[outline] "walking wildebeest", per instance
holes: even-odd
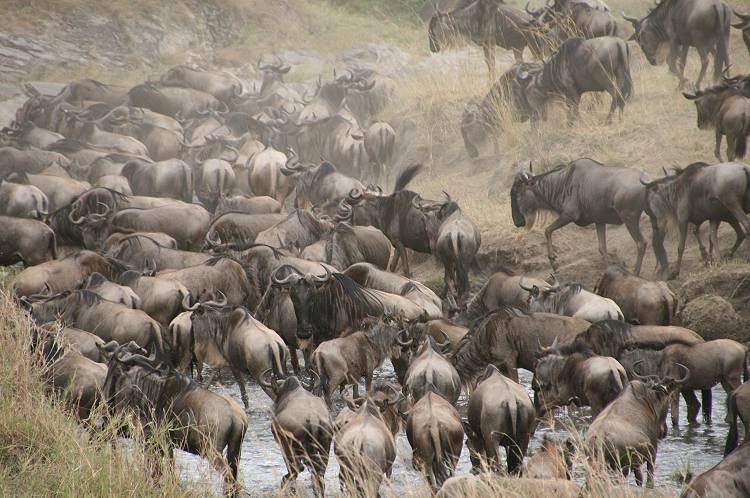
[[[658,441],[666,436],[666,427],[665,422],[672,392],[678,388],[689,373],[685,368],[685,374],[681,379],[669,378],[640,377],[627,385],[621,394],[604,409],[592,422],[585,437],[586,450],[603,459],[611,469],[620,471],[626,477],[632,469],[637,486],[644,484],[641,467],[645,461],[647,467],[647,485],[653,485],[654,473]]]
[[[633,91],[629,60],[629,48],[622,39],[611,37],[589,39],[573,38],[566,40],[555,54],[538,69],[519,71],[516,76],[526,112],[531,115],[532,123],[539,119],[546,119],[546,105],[555,99],[563,99],[568,108],[568,124],[578,116],[580,99],[584,93],[606,91],[611,96],[612,100],[607,119],[608,124],[617,108],[623,114],[626,101],[631,97]]]
[[[721,221],[727,221],[741,226],[746,238],[750,235],[750,220],[745,211],[745,206],[750,206],[750,167],[740,163],[721,163],[713,165],[697,162],[682,168],[675,168],[675,174],[647,183],[643,182],[646,187],[646,211],[650,218],[654,233],[653,246],[659,267],[659,274],[673,278],[679,275],[687,236],[688,224],[699,225],[707,220],[717,227]],[[677,263],[673,272],[669,274],[668,258],[663,243],[667,230],[667,222],[671,220],[675,221],[679,232]],[[716,231],[712,229],[710,234],[713,247],[719,247]],[[743,239],[739,238],[732,250],[731,255],[738,248]]]
[[[600,295],[611,299],[618,304],[626,321],[640,325],[670,325],[674,318],[678,302],[677,298],[664,281],[650,281],[632,274],[622,267],[614,264],[608,268],[600,278],[594,288],[594,292]]]
[[[479,470],[483,459],[490,470],[495,472],[500,471],[499,446],[505,447],[508,473],[513,474],[519,472],[531,437],[536,428],[536,415],[533,404],[524,387],[505,376],[493,365],[488,365],[478,384],[469,398],[466,423],[467,441],[473,469]]]
[[[750,51],[750,13],[742,13],[734,10],[735,15],[742,21],[731,26],[737,29],[741,30],[743,39],[749,53]]]
[[[725,457],[737,447],[739,437],[738,430],[738,417],[742,420],[745,431],[745,435],[743,444],[748,445],[750,442],[750,383],[746,380],[743,384],[732,392],[728,401],[728,409],[727,416],[730,426],[725,446]]]
[[[670,70],[679,77],[679,88],[683,87],[687,81],[683,75],[688,51],[691,46],[695,47],[701,59],[701,69],[695,86],[700,89],[708,67],[708,55],[712,54],[714,58],[714,78],[718,79],[724,70],[729,67],[728,43],[729,39],[731,12],[725,0],[661,0],[644,18],[640,19],[622,14],[624,18],[634,26],[635,31],[631,39],[637,41],[651,65],[657,65],[657,52],[662,45],[668,43],[670,50],[667,60]]]
[[[225,479],[227,495],[238,496],[239,492],[238,471],[244,437],[248,427],[248,419],[238,404],[228,396],[211,392],[184,375],[154,359],[118,350],[114,352],[108,364],[106,378],[102,389],[105,400],[111,413],[132,412],[147,435],[156,429],[156,424],[167,424],[168,442],[175,447],[191,453],[203,456]],[[226,448],[226,457],[222,454]]]
[[[548,254],[553,270],[558,270],[558,260],[552,244],[552,232],[571,223],[581,226],[596,225],[600,253],[608,267],[609,258],[606,241],[606,224],[624,224],[638,248],[634,273],[639,275],[646,249],[646,242],[640,230],[639,220],[646,204],[646,190],[640,182],[641,173],[634,169],[604,165],[591,159],[583,158],[558,166],[538,175],[523,171],[517,174],[511,188],[511,203],[512,215],[515,226],[532,228],[539,214],[550,210],[559,216],[545,230]]]

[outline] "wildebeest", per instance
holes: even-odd
[[[741,19],[741,22],[732,25],[735,29],[741,30],[743,39],[745,44],[748,49],[748,52],[750,52],[750,14],[734,11],[736,16]]]
[[[17,184],[0,179],[0,215],[28,218],[43,219],[49,212],[49,201],[46,195],[38,188],[32,185],[25,185]]]
[[[450,478],[446,480],[441,488],[435,495],[438,498],[467,498],[471,496],[491,496],[494,490],[483,480],[479,477],[471,474],[462,474]]]
[[[401,260],[405,275],[410,278],[410,270],[407,257],[406,248],[425,253],[430,253],[430,241],[426,230],[425,219],[426,215],[414,205],[414,199],[419,195],[406,189],[406,185],[421,171],[421,165],[414,165],[403,170],[396,181],[393,194],[383,196],[379,193],[358,191],[352,192],[346,197],[346,203],[352,208],[346,219],[355,225],[369,225],[380,229],[389,239],[395,248],[396,252],[389,268],[394,271]]]
[[[666,275],[673,278],[679,275],[687,236],[688,224],[699,225],[707,220],[717,224],[722,221],[727,221],[741,225],[746,239],[750,233],[750,220],[744,210],[750,199],[750,167],[740,163],[721,163],[713,165],[697,162],[682,168],[675,168],[675,173],[645,184],[647,199],[647,210],[654,232],[653,245],[661,275]],[[663,243],[667,230],[668,220],[675,220],[679,233],[677,264],[670,275],[668,259]],[[711,240],[714,247],[718,247],[716,232],[711,230]],[[738,248],[743,239],[738,238],[732,253]]]
[[[422,211],[427,213],[426,220],[426,231],[430,240],[430,248],[432,253],[442,264],[444,268],[444,285],[443,294],[454,307],[463,307],[469,287],[469,278],[468,274],[470,266],[478,266],[475,259],[481,244],[481,235],[478,227],[468,216],[464,214],[456,202],[446,193],[447,201],[425,206],[418,197],[414,202]]]
[[[670,70],[679,77],[680,89],[685,85],[684,69],[688,51],[691,46],[696,48],[701,59],[701,69],[695,86],[700,88],[708,66],[708,55],[712,54],[714,58],[714,76],[717,80],[724,70],[729,67],[728,43],[730,31],[731,11],[724,0],[662,0],[643,19],[622,15],[625,19],[633,25],[635,32],[631,38],[637,41],[651,65],[657,65],[657,53],[660,47],[668,43],[671,50],[667,59]]]
[[[411,324],[408,330],[410,338],[414,340],[414,345],[418,345],[429,336],[433,337],[437,341],[443,341],[448,340],[448,344],[440,348],[449,356],[455,353],[462,339],[467,333],[469,329],[449,319],[441,318],[418,323]]]
[[[582,284],[574,282],[557,283],[540,288],[536,286],[528,286],[523,279],[518,283],[523,289],[529,292],[528,309],[532,312],[543,312],[552,313],[579,318],[593,323],[602,320],[623,320],[623,314],[618,305],[611,299],[599,296],[585,289]]]
[[[303,248],[314,243],[330,232],[334,227],[332,222],[319,218],[312,212],[300,209],[296,209],[287,215],[285,219],[264,230],[257,235],[254,242],[276,248]]]
[[[452,403],[456,403],[460,395],[462,386],[461,377],[449,360],[439,351],[450,343],[446,340],[440,344],[430,336],[426,336],[422,344],[416,352],[405,374],[403,382],[403,390],[415,401],[419,400],[431,389]]]
[[[319,346],[314,350],[310,358],[311,368],[320,378],[320,387],[329,406],[332,404],[332,395],[339,387],[342,391],[347,384],[352,385],[354,398],[359,398],[358,385],[361,378],[365,377],[365,388],[366,392],[370,391],[372,383],[373,373],[383,362],[387,358],[400,356],[400,346],[396,339],[399,332],[397,325],[388,319],[384,318],[377,322],[364,324],[364,330],[358,330],[348,335],[321,342]]]
[[[522,477],[533,479],[571,479],[572,459],[571,457],[574,450],[571,443],[567,442],[563,445],[558,443],[553,439],[545,434],[540,445],[534,453],[524,464],[521,471]]]
[[[552,232],[571,223],[581,226],[596,224],[599,251],[607,266],[609,259],[606,242],[606,224],[625,224],[638,249],[634,273],[639,275],[646,248],[646,242],[641,232],[639,222],[646,203],[646,191],[640,181],[641,173],[633,169],[613,166],[605,166],[593,160],[584,158],[553,168],[546,172],[536,175],[524,171],[517,174],[511,188],[511,207],[514,224],[518,227],[533,227],[537,216],[546,211],[553,211],[558,217],[545,230],[549,260],[554,270],[558,268],[558,260],[552,244]]]
[[[522,368],[533,371],[536,360],[536,354],[541,348],[550,346],[559,336],[559,343],[564,344],[572,340],[590,327],[590,323],[581,319],[545,313],[535,313],[527,314],[513,307],[503,307],[490,312],[476,322],[461,341],[452,361],[464,382],[470,383],[490,364],[494,365],[505,375],[517,382],[518,377],[517,368]]]
[[[210,215],[203,207],[194,204],[181,203],[168,205],[157,208],[143,209],[131,208],[118,211],[111,219],[111,231],[120,231],[121,229],[151,232],[162,232],[173,237],[178,243],[180,249],[189,250],[196,250],[202,248],[204,235],[209,227]]]
[[[466,425],[467,441],[473,469],[480,470],[483,459],[490,469],[496,472],[500,470],[499,447],[504,446],[507,456],[507,469],[510,474],[519,473],[531,437],[536,428],[536,416],[533,404],[524,387],[505,376],[493,365],[488,365],[477,386],[469,398],[467,413],[468,422]]]
[[[22,300],[28,308],[31,316],[36,323],[42,324],[58,319],[65,325],[85,330],[95,334],[107,342],[113,340],[123,344],[133,341],[144,349],[161,355],[165,352],[161,326],[141,310],[128,308],[121,304],[104,300],[96,294],[88,290],[68,291],[30,302]]]
[[[235,182],[235,174],[229,162],[221,159],[212,158],[202,162],[196,166],[194,186],[196,195],[209,211],[213,212],[219,199],[230,192]]]
[[[91,186],[88,182],[44,174],[29,174],[21,172],[17,172],[8,178],[15,183],[35,186],[45,194],[49,202],[49,209],[52,210],[58,209],[69,204],[75,200],[75,198],[91,188]]]
[[[750,460],[750,444],[745,443],[738,449],[726,456],[717,465],[693,478],[679,498],[707,498],[717,496],[746,496],[750,487],[750,468],[748,464]]]
[[[282,489],[296,481],[298,475],[306,465],[311,471],[315,496],[322,498],[325,494],[325,476],[334,429],[334,425],[326,404],[318,397],[310,393],[296,377],[292,376],[270,384],[275,396],[272,417],[272,431],[275,439],[281,450],[288,472],[282,479],[281,485]]]
[[[432,490],[436,491],[441,487],[445,480],[452,476],[463,449],[464,430],[459,412],[450,401],[443,397],[432,385],[428,384],[424,395],[410,408],[406,426],[406,434],[412,449],[413,467],[425,474]]]
[[[215,249],[225,247],[229,247],[237,249],[243,249],[253,244],[260,233],[287,219],[289,215],[276,213],[270,214],[248,214],[236,211],[229,211],[215,216],[205,233],[205,244]]]
[[[176,280],[143,275],[136,271],[126,271],[117,280],[118,284],[130,287],[139,297],[142,309],[165,328],[169,325],[172,319],[176,317],[179,313],[191,305],[190,301],[192,296],[186,287]]]
[[[121,304],[132,309],[141,309],[141,298],[129,287],[119,285],[106,279],[104,275],[94,272],[81,282],[79,289],[85,289],[95,293],[105,300]]]
[[[602,458],[610,468],[621,471],[626,478],[632,469],[637,485],[642,485],[643,480],[641,466],[645,462],[647,466],[648,484],[653,484],[654,471],[658,441],[665,436],[665,422],[670,398],[688,372],[681,379],[669,378],[664,379],[644,378],[630,382],[619,396],[602,411],[593,421],[587,432],[585,439],[586,449]]]
[[[340,270],[344,270],[355,264],[364,263],[370,263],[383,270],[387,269],[392,250],[392,245],[386,236],[379,229],[369,226],[353,226],[342,222],[336,224],[331,232],[324,234],[322,239],[302,250],[301,257],[306,259],[323,261]],[[315,249],[322,249],[321,254],[315,256],[311,251]]]
[[[65,168],[70,166],[71,161],[61,154],[57,152],[28,147],[23,149],[19,149],[14,147],[0,147],[0,173],[4,177],[11,173],[18,173],[39,174],[47,168],[54,165],[59,165]]]
[[[114,280],[126,269],[120,263],[110,258],[104,257],[94,252],[83,250],[61,259],[49,261],[24,269],[13,278],[10,285],[11,293],[16,297],[46,294],[50,295],[73,289],[93,272],[99,272],[110,280]]]
[[[378,317],[387,314],[394,316],[401,316],[407,320],[419,320],[426,316],[425,310],[405,297],[362,287],[347,276],[339,273],[333,273],[325,266],[325,275],[320,276],[308,273],[302,275],[294,266],[282,265],[275,270],[271,276],[272,285],[282,288],[288,288],[297,321],[297,337],[300,348],[304,350],[310,342],[314,348],[321,342],[338,336],[353,323],[368,316]]]
[[[513,50],[516,61],[521,61],[523,49],[528,45],[529,40],[528,25],[531,18],[528,14],[518,9],[490,0],[477,0],[470,2],[462,2],[454,11],[442,12],[438,8],[430,20],[428,30],[429,47],[431,52],[438,52],[462,39],[469,40],[483,48],[485,60],[488,67],[490,81],[495,82],[495,46]]]
[[[683,96],[695,104],[697,117],[697,125],[699,129],[713,128],[715,132],[715,144],[714,155],[718,160],[722,161],[720,149],[723,135],[727,137],[727,161],[744,158],[747,152],[747,137],[750,133],[750,99],[730,83],[727,79],[723,78],[722,84],[694,93],[683,93]]]
[[[86,331],[71,327],[66,327],[57,322],[49,322],[39,327],[40,330],[55,333],[55,343],[65,348],[70,348],[75,350],[85,357],[97,363],[106,363],[108,360],[108,354],[114,350],[108,352],[104,341],[96,335]],[[114,343],[110,343],[107,345],[114,345]]]
[[[545,281],[531,277],[517,275],[506,267],[495,272],[472,298],[468,305],[467,310],[468,315],[473,318],[478,318],[491,311],[504,306],[508,306],[523,309],[529,304],[529,292],[519,285],[523,279],[525,287],[544,289],[552,286]]]
[[[442,318],[442,303],[439,297],[430,289],[420,282],[377,268],[374,264],[363,262],[353,264],[347,267],[343,273],[362,286],[365,287],[403,296],[413,301],[425,310],[429,318],[434,319]]]
[[[248,187],[254,195],[271,197],[282,203],[295,187],[295,178],[289,178],[285,171],[285,166],[288,162],[287,156],[273,147],[266,148],[249,156],[245,166],[248,171]],[[246,186],[240,184],[240,189]]]
[[[519,71],[516,76],[523,99],[524,109],[531,117],[533,121],[546,117],[546,104],[555,99],[562,99],[568,107],[568,123],[572,122],[577,115],[581,98],[584,93],[604,91],[610,94],[612,100],[607,119],[610,123],[616,108],[624,112],[625,103],[631,96],[633,91],[629,60],[629,48],[622,39],[611,37],[601,37],[588,40],[580,38],[572,38],[565,41],[554,55],[538,69]]]
[[[746,380],[743,384],[732,392],[728,401],[728,407],[727,416],[730,426],[725,446],[725,457],[737,447],[739,437],[738,428],[738,417],[742,420],[745,435],[743,444],[747,445],[750,441],[750,383]]]
[[[216,217],[230,211],[248,214],[273,214],[280,213],[282,209],[281,203],[272,197],[266,196],[248,197],[244,195],[234,195],[222,197],[218,201],[214,215]]]
[[[698,389],[704,392],[703,414],[706,421],[711,420],[711,399],[710,390],[716,383],[720,383],[728,396],[745,381],[750,380],[747,362],[748,349],[744,345],[729,339],[718,339],[690,345],[678,344],[668,344],[661,350],[632,349],[623,353],[620,358],[624,366],[634,373],[642,375],[654,375],[664,377],[670,375],[674,376],[678,366],[685,366],[691,373],[682,383],[681,392],[686,402],[688,410],[687,418],[690,423],[695,423],[700,405],[693,392]],[[677,426],[679,422],[679,407],[676,396],[672,404],[672,425]]]
[[[170,269],[180,269],[201,264],[212,258],[210,254],[180,250],[162,246],[148,235],[136,233],[122,238],[117,244],[110,247],[107,254],[128,265],[133,269],[155,271],[160,271]]]
[[[240,388],[241,397],[246,408],[250,407],[242,374],[249,374],[257,383],[268,368],[278,377],[286,376],[286,362],[290,352],[281,338],[273,331],[251,316],[244,307],[215,307],[210,303],[202,303],[191,314],[192,325],[190,351],[174,351],[179,356],[192,356],[200,372],[203,362],[209,364],[216,375],[221,368],[228,367],[232,372]],[[266,393],[273,398],[274,391],[266,389]]]
[[[186,163],[178,159],[171,159],[166,161],[157,162],[131,161],[124,165],[120,174],[126,178],[134,194],[143,196],[168,197],[181,200],[188,203],[192,202],[193,188],[193,178],[191,169]]]
[[[187,87],[207,93],[213,96],[217,99],[226,103],[231,103],[233,99],[242,95],[243,91],[243,86],[241,81],[235,76],[227,72],[219,71],[213,71],[182,65],[176,65],[167,70],[160,80],[161,84],[167,86]]]
[[[567,405],[572,402],[578,405],[589,405],[594,418],[601,412],[603,408],[618,396],[628,382],[625,369],[614,358],[575,353],[564,357],[553,352],[543,356],[535,366],[534,378],[531,382],[535,392],[535,405],[540,416],[546,414],[549,408]]]
[[[323,208],[327,205],[337,207],[340,201],[345,198],[354,189],[365,190],[364,186],[359,180],[340,173],[332,163],[326,161],[319,164],[301,164],[295,152],[291,149],[288,153],[289,159],[281,172],[285,175],[295,178],[296,184],[296,195],[294,203],[295,208],[305,208],[310,205]]]
[[[128,92],[128,102],[130,106],[140,107],[175,118],[185,119],[198,116],[200,112],[211,110],[224,111],[228,110],[226,104],[218,100],[213,96],[205,92],[189,88],[158,86],[156,84],[147,82],[132,87]]]
[[[57,246],[55,233],[50,227],[40,221],[30,219],[5,216],[0,216],[0,265],[11,265],[21,261],[27,267],[57,259]]]
[[[573,36],[578,36],[588,39],[607,36],[618,36],[618,30],[616,21],[610,10],[603,5],[584,1],[555,1],[553,5],[533,10],[527,7],[525,11],[535,17],[532,23],[540,32],[538,35],[551,37],[553,42],[560,43]]]
[[[168,424],[168,442],[178,448],[207,458],[212,466],[225,477],[227,494],[237,496],[239,491],[238,470],[243,440],[248,426],[248,419],[238,404],[228,396],[215,393],[203,388],[193,380],[170,367],[166,367],[155,360],[144,356],[116,351],[109,361],[106,379],[102,390],[109,409],[111,413],[132,413],[147,435],[156,429],[156,424]]]
[[[372,399],[366,399],[343,427],[338,430],[334,440],[334,451],[341,468],[339,474],[339,480],[342,490],[347,491],[354,495],[371,498],[377,496],[379,488],[384,476],[390,479],[393,463],[396,456],[395,440],[382,418],[378,405]]]
[[[594,287],[595,293],[613,300],[620,308],[626,321],[636,324],[645,325],[670,325],[674,318],[678,302],[677,298],[664,281],[650,281],[634,275],[619,265],[614,265],[607,268]]]

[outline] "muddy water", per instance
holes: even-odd
[[[681,428],[673,429],[668,419],[668,436],[659,443],[656,470],[656,486],[672,486],[677,494],[679,484],[672,479],[675,471],[685,469],[688,465],[693,473],[697,474],[716,464],[722,457],[724,443],[728,428],[724,421],[726,396],[722,388],[718,386],[713,389],[713,424],[690,427],[684,422],[686,407],[681,403]],[[261,496],[274,495],[286,470],[283,460],[271,434],[270,410],[272,406],[270,399],[255,385],[248,385],[251,408],[248,412],[250,425],[243,447],[240,474],[245,491],[251,496]],[[411,468],[411,450],[403,430],[397,437],[397,456],[394,466],[390,492],[383,492],[384,496],[404,496],[423,483],[422,477]],[[208,486],[220,492],[218,475],[209,470],[206,461],[182,452],[176,452],[178,466],[182,476],[187,481]],[[563,439],[566,433],[561,427],[570,426],[570,419],[581,432],[590,424],[591,418],[587,408],[583,408],[569,415],[563,412],[557,414],[557,429],[552,433],[559,439]],[[337,481],[338,465],[332,451],[326,475],[327,485],[327,495],[340,495]],[[223,377],[221,386],[213,386],[213,390],[230,394],[240,403],[239,389],[230,377]],[[298,478],[298,490],[302,496],[312,496],[309,473],[305,472]],[[467,451],[465,446],[456,473],[467,473],[471,470]],[[553,432],[548,428],[540,426],[531,442],[530,453],[538,445],[544,434]],[[395,380],[391,366],[387,364],[375,374],[377,379]],[[532,377],[531,373],[521,370],[520,375],[521,382],[528,387]],[[466,400],[462,398],[459,402],[459,408],[463,411]],[[343,406],[338,399],[336,412]],[[631,476],[629,483],[634,483]]]

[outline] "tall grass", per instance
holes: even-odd
[[[158,479],[149,479],[151,463],[144,449],[145,443],[143,437],[136,437],[126,446],[114,445],[114,422],[92,436],[78,423],[59,397],[47,391],[42,381],[43,370],[38,357],[30,352],[29,321],[11,301],[5,292],[0,292],[0,496],[46,497],[51,496],[123,496],[174,497],[205,496],[205,490],[189,487],[179,481],[174,472],[166,472]]]

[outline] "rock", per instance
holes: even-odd
[[[681,286],[679,292],[680,301],[686,303],[704,294],[714,294],[728,300],[738,312],[746,318],[750,318],[750,308],[748,304],[750,300],[750,264],[730,262],[719,266],[708,268],[703,271],[690,275]]]
[[[681,325],[695,331],[706,340],[712,340],[726,338],[745,343],[750,340],[750,334],[749,323],[738,314],[730,302],[716,294],[704,294],[688,302],[679,313],[677,318]]]

